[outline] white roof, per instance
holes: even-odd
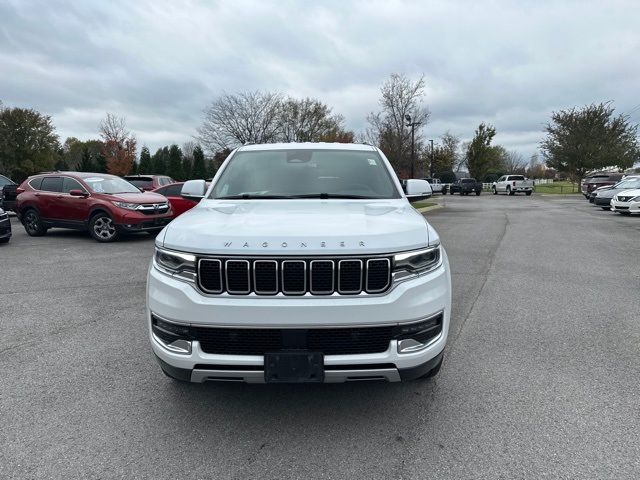
[[[326,143],[322,142],[314,143],[313,142],[297,143],[291,142],[293,143],[280,143],[258,144],[252,144],[239,147],[238,151],[253,151],[276,150],[289,150],[312,149],[337,150],[372,151],[376,150],[373,146],[365,144],[343,143]]]

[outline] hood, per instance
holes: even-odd
[[[157,203],[166,203],[167,201],[166,197],[156,193],[150,192],[142,192],[140,193],[129,193],[109,194],[109,196],[115,200],[130,203],[142,204]]]
[[[429,243],[429,230],[425,218],[409,205],[406,199],[366,201],[358,200],[306,200],[255,200],[233,201],[204,200],[191,210],[177,218],[166,227],[163,238],[163,247],[196,253],[289,255],[314,254],[355,254],[384,253],[421,248]]]
[[[618,195],[626,197],[628,196],[633,197],[640,196],[640,189],[628,189],[624,190],[620,190],[616,192],[616,195]]]

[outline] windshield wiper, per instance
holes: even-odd
[[[361,195],[345,194],[323,193],[315,193],[311,194],[305,194],[293,195],[288,198],[300,199],[307,198],[332,199],[373,199],[379,197],[374,197]]]
[[[294,197],[283,195],[257,195],[253,194],[243,193],[243,194],[223,196],[221,197],[214,197],[218,200],[237,199],[289,199]]]

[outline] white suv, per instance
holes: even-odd
[[[440,368],[448,332],[451,308],[451,281],[447,255],[434,228],[411,205],[383,152],[366,144],[305,144],[247,145],[232,151],[207,190],[204,181],[187,181],[182,190],[183,197],[201,199],[198,205],[169,224],[156,238],[156,252],[148,273],[147,315],[151,345],[165,374],[176,379],[194,382],[214,380],[258,383],[309,382],[340,382],[358,380],[398,381],[436,375]],[[424,180],[409,180],[407,190],[418,184]]]

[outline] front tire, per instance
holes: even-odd
[[[525,192],[526,196],[530,196],[532,193],[531,191],[527,191]]]
[[[10,238],[11,237],[6,237],[8,238],[4,238],[0,239],[0,244],[5,244],[9,242]]]
[[[610,207],[602,207],[601,206],[602,210],[606,211],[610,210]]]
[[[475,192],[476,196],[479,196],[481,193],[481,191],[477,191]]]
[[[89,223],[89,231],[92,237],[97,241],[103,243],[114,242],[118,237],[118,231],[110,216],[108,214],[101,212],[92,217]]]
[[[492,190],[493,195],[497,195],[498,194],[497,190],[495,186],[494,187],[493,185]]]
[[[507,191],[508,195],[512,196],[515,195],[515,192],[512,191],[510,187],[507,187]]]
[[[40,217],[37,211],[33,209],[29,209],[24,215],[23,220],[23,224],[26,232],[29,236],[36,237],[42,236],[46,234],[47,230],[43,225]]]

